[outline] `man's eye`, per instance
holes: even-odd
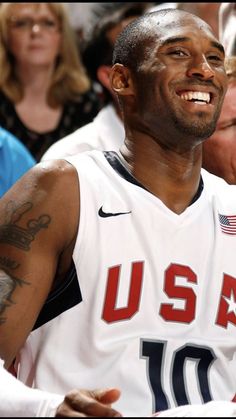
[[[224,61],[220,56],[216,55],[212,55],[208,56],[208,59],[215,61],[222,62]]]

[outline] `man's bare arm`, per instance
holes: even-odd
[[[58,161],[42,163],[32,169],[5,194],[0,201],[0,355],[5,361],[5,365],[9,366],[32,328],[52,286],[59,261],[65,250],[72,242],[77,232],[79,215],[79,192],[77,174],[74,168],[66,161]],[[68,224],[68,213],[70,222]]]

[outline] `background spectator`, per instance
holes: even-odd
[[[230,184],[236,184],[236,3],[222,3],[219,10],[219,38],[225,48],[226,55],[225,66],[229,81],[228,89],[225,96],[223,105],[219,119],[214,134],[203,144],[203,167],[209,171],[223,178]]]
[[[0,126],[0,197],[2,197],[5,192],[28,170],[36,163],[34,159],[26,148],[17,138],[7,131]]]
[[[229,81],[228,89],[225,96],[223,105],[219,119],[214,134],[203,143],[203,167],[212,173],[225,179],[229,184],[236,184],[236,56],[234,57],[228,57],[225,63]]]
[[[82,65],[79,55],[74,32],[70,26],[65,7],[60,3],[3,3],[0,9],[0,32],[1,36],[0,53],[0,124],[14,134],[24,143],[38,161],[51,144],[93,119],[98,111],[98,105],[95,93],[90,90],[90,82]]]

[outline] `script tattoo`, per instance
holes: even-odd
[[[33,204],[29,202],[16,206],[12,200],[7,205],[6,217],[5,224],[0,226],[0,242],[12,245],[26,251],[30,250],[30,243],[34,240],[37,233],[42,229],[46,229],[51,221],[50,216],[45,214],[41,215],[36,219],[32,219],[27,222],[26,226],[27,228],[20,227],[16,224],[22,218],[24,214],[32,209]]]
[[[0,271],[0,326],[7,321],[3,314],[7,308],[16,303],[12,300],[12,295],[17,286],[29,285],[29,283],[21,279],[10,276],[5,272],[1,270]]]

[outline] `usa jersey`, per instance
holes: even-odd
[[[146,189],[129,173],[116,153],[110,152],[90,151],[68,159],[78,171],[81,201],[81,209],[78,234],[73,254],[73,265],[68,282],[47,301],[43,313],[19,355],[18,375],[23,382],[34,387],[63,394],[73,388],[89,389],[115,387],[121,389],[121,396],[114,406],[125,416],[149,416],[154,412],[185,404],[200,404],[212,400],[234,400],[236,389],[236,186],[229,185],[223,180],[202,170],[200,189],[197,196],[185,211],[178,215],[165,206],[163,202]]]

